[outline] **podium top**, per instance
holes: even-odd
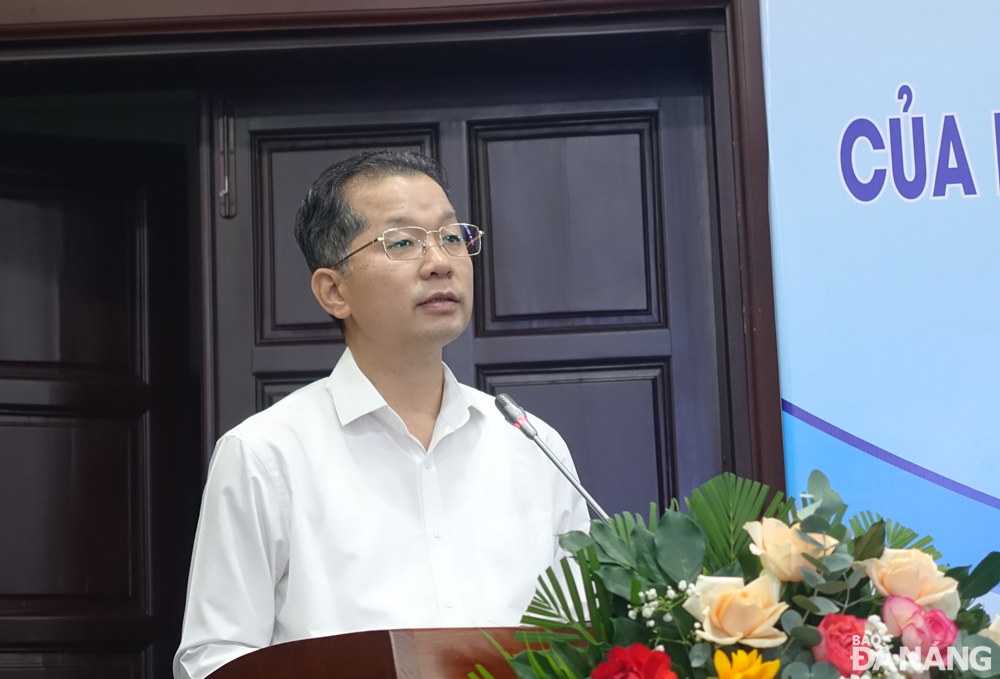
[[[514,673],[486,636],[486,632],[513,654],[524,648],[513,640],[517,628],[451,628],[368,631],[289,642],[261,649],[235,659],[211,674],[209,679],[272,679],[292,677],[299,679],[422,679],[465,679],[476,663],[482,663],[496,679],[517,679]]]

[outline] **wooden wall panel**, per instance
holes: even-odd
[[[135,496],[134,455],[138,453],[138,421],[120,420],[0,415],[0,504],[15,515],[0,524],[0,608],[17,609],[16,598],[29,596],[132,597],[142,590],[143,570],[133,546]]]
[[[516,333],[523,330],[582,331],[664,326],[661,283],[666,277],[660,266],[661,227],[657,202],[659,157],[656,128],[657,112],[623,113],[607,117],[476,122],[470,126],[471,181],[474,200],[473,217],[487,230],[490,246],[485,252],[480,280],[483,292],[478,311],[479,336]]]
[[[95,653],[91,654],[77,653],[42,654],[18,653],[16,654],[0,654],[0,679],[97,679],[134,679],[143,676],[144,653],[123,654]]]
[[[495,367],[481,369],[479,377],[481,388],[491,394],[507,393],[528,412],[545,412],[545,421],[560,432],[572,452],[580,480],[609,514],[625,510],[646,514],[651,500],[661,505],[676,495],[675,462],[671,443],[670,416],[672,410],[668,361],[587,367],[553,366],[526,369]]]

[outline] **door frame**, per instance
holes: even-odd
[[[209,6],[199,0],[152,0],[138,8],[100,1],[89,5],[87,18],[76,16],[73,4],[43,9],[41,16],[30,21],[18,16],[0,28],[0,74],[14,70],[17,64],[44,64],[49,72],[72,69],[97,71],[109,63],[141,57],[150,63],[180,57],[197,64],[197,58],[221,54],[449,42],[474,38],[483,40],[695,29],[714,23],[718,30],[710,30],[720,225],[723,299],[724,356],[729,409],[728,468],[784,491],[785,483],[768,202],[768,152],[761,44],[759,0],[420,0],[384,0],[376,11],[367,8],[365,0],[306,0],[303,12],[289,13],[280,0],[258,0],[253,15],[240,14],[242,0],[219,0]],[[165,82],[203,90],[200,118],[203,318],[202,384],[204,445],[208,456],[214,441],[212,394],[215,387],[212,324],[212,247],[210,222],[217,210],[217,192],[207,180],[217,173],[212,141],[218,126],[218,108],[212,106],[210,92],[225,85],[223,73],[207,81],[189,66],[187,71],[171,71]]]

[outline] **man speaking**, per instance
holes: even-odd
[[[297,215],[295,235],[310,267],[312,291],[321,307],[342,325],[347,349],[330,375],[299,390],[225,434],[217,443],[210,467],[193,553],[181,644],[174,661],[174,677],[201,679],[228,661],[259,648],[292,640],[376,629],[516,625],[533,595],[536,577],[560,555],[555,536],[570,530],[587,530],[589,519],[584,501],[537,448],[503,419],[488,395],[458,383],[442,360],[442,348],[461,334],[470,320],[473,298],[473,258],[482,248],[483,234],[476,226],[460,222],[447,196],[442,168],[433,160],[413,153],[367,152],[331,166],[313,183]],[[533,419],[541,437],[571,471],[573,462],[561,437],[543,422]]]

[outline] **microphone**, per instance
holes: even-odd
[[[536,430],[527,419],[525,411],[506,393],[500,393],[495,400],[495,404],[508,422],[517,428],[528,438],[535,442],[536,444],[582,496],[599,517],[610,527],[609,516],[540,438]]]

